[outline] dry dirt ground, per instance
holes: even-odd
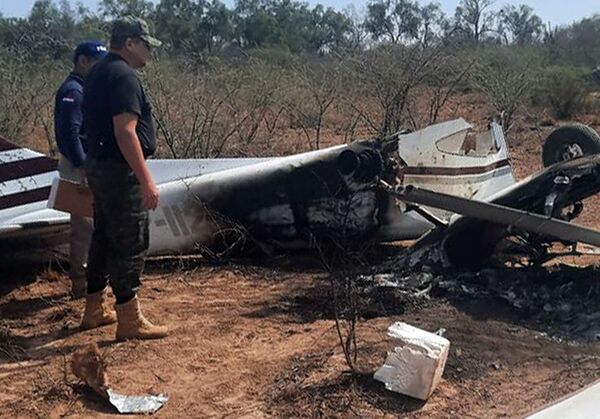
[[[172,335],[160,341],[114,343],[114,325],[80,333],[76,328],[83,302],[69,300],[67,278],[55,268],[41,272],[19,268],[3,271],[0,283],[0,417],[110,417],[116,413],[82,384],[69,371],[69,359],[74,351],[89,342],[97,342],[104,355],[112,388],[125,393],[167,393],[171,398],[156,417],[461,417],[518,417],[600,378],[600,345],[558,341],[549,337],[520,312],[493,298],[454,301],[438,298],[421,305],[399,304],[389,307],[385,313],[361,320],[358,327],[359,365],[362,372],[350,375],[337,341],[329,281],[318,263],[308,255],[257,260],[246,260],[215,267],[199,258],[150,261],[145,272],[141,300],[149,318],[171,326]],[[386,391],[372,376],[391,346],[384,331],[392,322],[401,320],[432,331],[444,327],[452,346],[442,383],[426,403]],[[544,135],[525,127],[515,132],[510,144],[519,177],[539,167],[539,148]],[[600,206],[597,200],[587,206],[581,222],[599,227]],[[596,257],[580,259],[579,263],[597,264]]]

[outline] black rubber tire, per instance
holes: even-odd
[[[595,130],[588,126],[583,124],[576,123],[570,125],[562,126],[551,133],[544,142],[542,156],[544,168],[566,159],[563,155],[566,147],[572,145],[577,145],[582,153],[581,155],[587,155],[600,153],[600,136]]]

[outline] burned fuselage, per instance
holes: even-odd
[[[362,141],[285,157],[263,158],[174,160],[150,160],[148,164],[160,192],[159,207],[150,213],[150,255],[174,255],[195,252],[198,248],[221,250],[250,240],[260,245],[293,248],[310,245],[312,240],[328,239],[340,242],[347,246],[371,241],[382,242],[417,238],[439,226],[448,249],[465,250],[461,243],[465,237],[476,236],[486,244],[494,243],[509,230],[494,225],[503,222],[453,221],[457,211],[445,209],[443,205],[415,205],[378,186],[382,180],[392,187],[413,186],[469,200],[488,202],[497,198],[499,204],[555,216],[565,207],[597,191],[596,183],[585,187],[585,182],[593,177],[593,169],[579,181],[576,173],[585,173],[579,163],[561,166],[566,174],[538,178],[515,187],[516,182],[508,156],[508,151],[501,127],[493,122],[485,132],[475,134],[468,123],[460,119],[433,125],[412,133],[400,133],[381,141]],[[0,207],[0,247],[7,249],[22,248],[29,253],[40,247],[64,245],[69,220],[68,214],[45,207],[52,180],[57,174],[54,161],[40,154],[4,140],[0,144],[0,166],[4,172],[0,193],[4,207]]]
[[[392,184],[414,183],[468,198],[485,197],[515,183],[501,129],[496,125],[482,134],[471,138],[471,126],[462,119],[431,126],[413,133],[396,135],[383,141],[363,141],[287,157],[269,159],[252,164],[172,180],[160,184],[161,200],[159,209],[152,214],[150,254],[168,254],[187,251],[197,247],[229,246],[242,240],[250,239],[257,242],[289,248],[305,246],[313,239],[329,239],[343,241],[345,245],[355,242],[360,244],[368,240],[387,241],[418,238],[436,225],[421,212],[412,211],[386,191],[376,186],[381,178]],[[435,216],[447,221],[452,214],[435,208],[428,208]]]
[[[372,237],[381,226],[381,214],[385,213],[388,202],[386,194],[375,186],[385,169],[386,159],[376,141],[366,141],[288,157],[270,159],[260,163],[178,180],[160,185],[161,201],[160,208],[152,214],[151,254],[164,254],[187,251],[195,247],[228,245],[242,236],[258,242],[286,247],[304,246],[313,238],[364,240]]]

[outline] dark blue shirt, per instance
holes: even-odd
[[[83,91],[83,79],[72,72],[65,80],[57,91],[55,98],[54,118],[55,126],[55,135],[59,151],[76,167],[82,166],[85,160],[87,149],[87,142],[84,130],[82,113]]]

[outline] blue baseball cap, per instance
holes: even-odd
[[[81,55],[97,59],[103,58],[108,52],[107,48],[101,41],[95,40],[87,40],[78,44],[74,52],[73,61],[76,62],[78,57]]]

